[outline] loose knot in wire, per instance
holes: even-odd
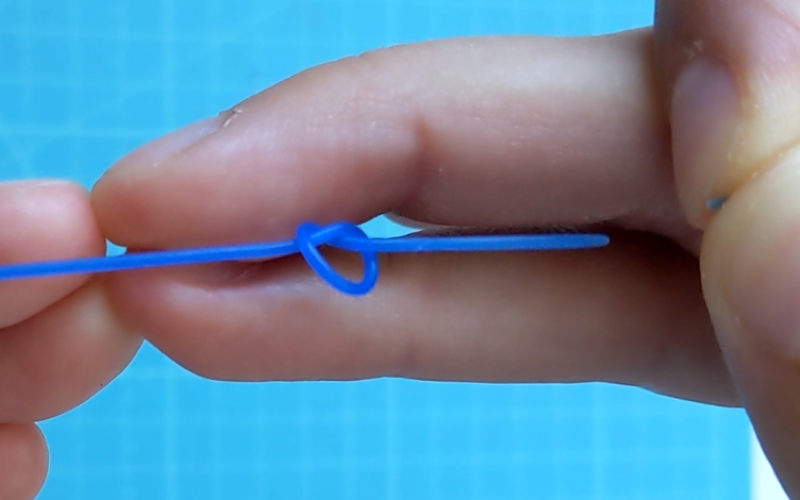
[[[310,267],[316,272],[319,277],[338,290],[349,295],[364,295],[370,292],[377,283],[379,275],[379,264],[377,251],[369,247],[370,240],[365,232],[356,225],[348,222],[340,222],[323,227],[315,223],[305,222],[298,227],[296,234],[296,245]],[[364,273],[361,280],[355,281],[349,279],[333,268],[320,252],[319,247],[324,245],[356,252],[361,255],[364,266]]]

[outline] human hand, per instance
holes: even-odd
[[[168,248],[288,238],[301,221],[365,220],[387,211],[424,224],[489,228],[603,225],[613,233],[607,249],[566,253],[394,256],[384,261],[381,282],[370,296],[353,300],[320,283],[299,259],[124,273],[109,279],[111,299],[125,327],[143,335],[180,364],[204,376],[224,380],[349,379],[394,375],[424,379],[537,382],[600,381],[636,385],[671,396],[748,408],[767,453],[789,493],[799,499],[800,404],[795,307],[800,270],[791,257],[800,222],[798,159],[791,147],[800,136],[793,118],[800,103],[791,86],[800,80],[800,8],[788,0],[662,0],[654,29],[586,39],[513,38],[452,40],[390,49],[312,69],[243,102],[230,112],[162,138],[123,159],[95,186],[93,205],[103,232],[118,244],[135,249]],[[709,199],[731,196],[719,214],[708,209]],[[340,266],[357,269],[357,259],[336,255]],[[711,80],[730,71],[731,81]]]
[[[34,422],[60,414],[80,404],[98,391],[126,366],[141,343],[141,338],[131,334],[116,319],[109,306],[101,277],[90,279],[85,276],[68,276],[28,281],[0,283],[0,429],[0,497],[4,500],[27,500],[35,497],[43,483],[48,468],[48,450],[44,439]],[[101,255],[106,252],[105,243],[92,212],[88,192],[73,184],[59,181],[32,181],[0,184],[0,262],[21,262]]]

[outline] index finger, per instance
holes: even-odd
[[[666,121],[652,83],[650,34],[637,31],[612,36],[583,39],[502,38],[451,40],[387,49],[311,69],[241,103],[232,110],[149,144],[116,164],[94,189],[94,201],[101,226],[110,238],[121,245],[145,248],[224,243],[289,236],[305,219],[322,223],[343,219],[360,222],[389,211],[430,223],[477,226],[554,224],[565,225],[612,220],[629,227],[658,231],[673,236],[686,234],[673,187]]]

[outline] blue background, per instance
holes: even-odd
[[[222,384],[202,380],[181,370],[147,345],[130,368],[103,392],[73,412],[43,423],[52,450],[52,470],[41,499],[210,499],[257,498],[328,499],[533,499],[639,499],[694,498],[735,500],[749,497],[749,433],[744,414],[661,398],[635,389],[592,384],[573,386],[495,386],[383,380],[356,383]],[[24,1],[0,0],[0,175],[1,179],[46,176],[68,177],[89,186],[116,159],[147,140],[228,107],[247,96],[312,65],[386,45],[459,35],[500,34],[586,35],[646,25],[652,21],[652,5],[643,0],[318,0]]]

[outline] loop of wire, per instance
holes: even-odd
[[[357,225],[347,222],[338,222],[324,227],[307,221],[298,227],[295,240],[215,247],[160,251],[145,253],[128,253],[119,256],[90,258],[5,265],[0,267],[0,281],[72,274],[87,274],[184,265],[244,260],[266,260],[300,253],[317,275],[337,290],[350,295],[365,295],[377,285],[379,274],[379,253],[530,251],[539,250],[566,250],[596,248],[608,245],[608,237],[600,234],[546,234],[467,236],[415,236],[392,238],[371,238]],[[319,250],[324,245],[361,254],[364,266],[363,277],[359,280],[350,280],[332,267]]]
[[[379,262],[377,252],[369,247],[358,250],[362,258],[364,266],[363,278],[359,281],[353,281],[349,280],[331,266],[319,251],[319,246],[335,244],[338,240],[340,245],[347,245],[347,243],[367,243],[369,239],[364,231],[356,225],[347,223],[339,223],[323,228],[313,223],[304,223],[298,227],[296,239],[299,249],[306,261],[319,277],[338,290],[350,295],[363,295],[370,292],[377,283],[379,275]]]

